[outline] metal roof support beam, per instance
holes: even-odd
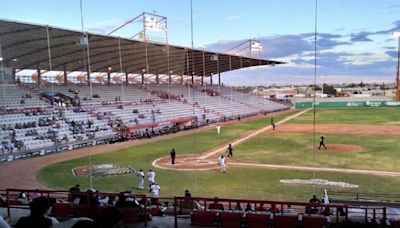
[[[125,71],[125,85],[128,86],[129,85],[128,76],[129,74],[127,68]]]
[[[41,72],[39,64],[37,66],[37,83],[40,87],[41,83]]]
[[[12,68],[12,74],[13,82],[15,83],[17,81],[16,78],[16,69],[14,68]]]
[[[64,86],[67,86],[68,82],[67,72],[67,68],[64,64],[63,68],[63,72],[64,82]]]
[[[157,69],[155,74],[156,76],[156,84],[160,84],[159,79],[159,75]]]
[[[141,77],[141,83],[143,86],[144,82],[144,70],[142,70]]]
[[[108,68],[107,71],[107,86],[110,86],[111,74],[110,68]]]

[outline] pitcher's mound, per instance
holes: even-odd
[[[366,150],[366,148],[362,146],[358,145],[350,144],[327,144],[327,149],[325,150],[322,146],[321,149],[318,151],[325,152],[323,151],[332,152],[360,152]],[[319,144],[318,146],[317,144],[317,150],[318,148]]]

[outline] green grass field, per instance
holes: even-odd
[[[313,151],[312,147],[313,143],[313,138],[312,134],[293,133],[287,134],[266,134],[255,137],[243,143],[236,147],[236,154],[239,160],[251,163],[263,163],[287,165],[313,166],[356,169],[378,170],[387,171],[400,171],[400,159],[398,159],[398,152],[400,148],[400,142],[396,136],[362,136],[329,134],[325,136],[327,139],[326,145],[333,144],[349,144],[362,146],[367,150],[359,152],[327,152],[323,150],[317,150]]]
[[[360,192],[391,193],[400,191],[400,178],[352,174],[274,170],[259,168],[249,168],[230,167],[228,162],[228,173],[220,174],[218,170],[202,171],[178,171],[157,169],[151,166],[151,162],[157,158],[168,155],[171,148],[176,148],[178,154],[200,153],[226,144],[242,135],[265,126],[269,123],[269,119],[264,119],[245,121],[232,125],[223,127],[221,136],[217,136],[214,129],[199,131],[189,135],[164,140],[106,154],[92,156],[91,160],[93,164],[111,163],[122,166],[129,166],[139,169],[147,170],[151,168],[157,172],[156,181],[161,185],[161,196],[169,196],[182,195],[185,189],[189,189],[197,196],[213,196],[239,198],[287,200],[306,200],[312,193],[312,186],[295,186],[280,184],[279,179],[291,179],[295,178],[308,179],[313,177],[329,179],[331,181],[343,181],[353,184],[359,184],[359,188],[353,190],[332,188],[328,190],[342,190]],[[315,158],[317,166],[399,171],[400,160],[396,154],[400,147],[400,142],[395,136],[373,136],[327,135],[328,143],[355,144],[362,145],[367,149],[363,152],[351,153],[317,154],[312,153],[312,134],[297,134],[265,134],[257,136],[235,148],[235,156],[244,162],[302,165],[315,165],[311,161]],[[342,123],[377,124],[396,124],[400,116],[400,109],[396,108],[357,109],[331,109],[317,110],[318,120],[322,123]],[[38,174],[38,179],[49,187],[57,189],[67,189],[79,182],[84,187],[89,187],[89,177],[72,177],[71,168],[89,165],[89,158],[83,158],[50,165],[43,168]],[[133,174],[93,178],[93,186],[103,191],[117,191],[132,190],[136,193],[145,193],[136,189],[136,178]],[[312,112],[309,112],[289,122],[293,123],[309,123],[312,118]],[[276,122],[290,114],[275,116]],[[323,188],[316,188],[319,192]],[[357,118],[357,122],[351,120]]]
[[[342,108],[334,109],[326,108],[316,109],[315,114],[316,124],[366,124],[389,125],[400,125],[400,108],[394,107],[384,107],[362,108],[358,108],[354,107],[352,108]],[[300,124],[313,124],[313,110],[304,114],[295,119],[293,119],[288,123],[293,124],[297,123]]]

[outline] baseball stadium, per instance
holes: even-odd
[[[263,68],[267,71],[291,65],[290,61],[265,58],[261,55],[261,41],[256,39],[241,40],[222,52],[193,46],[193,20],[201,20],[190,14],[191,28],[191,47],[176,45],[168,42],[167,18],[156,13],[144,12],[104,33],[89,32],[84,29],[83,14],[90,10],[83,10],[80,0],[81,31],[28,21],[0,19],[0,91],[0,227],[257,227],[400,227],[400,158],[400,82],[399,78],[400,32],[392,31],[399,38],[395,60],[398,69],[393,71],[393,96],[318,96],[316,80],[318,67],[318,43],[317,18],[318,0],[315,1],[315,30],[313,34],[312,73],[309,77],[306,96],[289,100],[250,92],[224,82],[227,73]],[[128,36],[119,36],[120,32],[133,24],[139,24],[140,30]],[[322,95],[327,87],[322,83]],[[252,81],[250,74],[245,77]]]

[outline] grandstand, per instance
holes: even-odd
[[[163,62],[158,59],[166,46],[155,43],[145,43],[141,41],[101,36],[94,34],[84,34],[90,40],[91,62],[91,73],[81,59],[81,46],[75,42],[82,38],[82,33],[44,26],[1,20],[2,52],[4,65],[7,79],[2,84],[0,131],[1,140],[0,161],[6,161],[93,145],[168,133],[222,121],[288,109],[289,107],[251,95],[237,92],[230,88],[221,86],[220,78],[217,85],[207,84],[203,78],[212,76],[216,72],[222,72],[247,67],[262,65],[281,64],[281,62],[249,58],[240,56],[201,51],[173,46],[168,46],[170,54]],[[35,69],[32,75],[16,74],[26,69]],[[127,65],[117,70],[123,63],[135,61],[136,65]],[[159,79],[168,75],[168,81],[163,83]],[[72,76],[72,72],[80,72],[81,76]],[[212,58],[217,54],[219,59],[216,63]],[[172,72],[182,72],[182,75],[172,75]],[[46,76],[50,71],[59,73]],[[118,41],[123,46],[113,45]],[[48,51],[52,52],[51,60],[48,55]],[[186,68],[187,60],[191,63]],[[46,41],[52,42],[50,47]],[[126,75],[124,79],[120,74]]]

